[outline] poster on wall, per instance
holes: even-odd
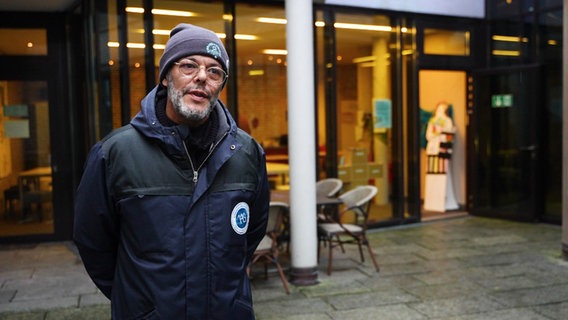
[[[4,126],[6,119],[4,115],[4,107],[7,101],[7,82],[0,82],[0,109],[2,109],[2,112],[0,112],[0,172],[0,178],[8,177],[11,173],[11,151],[10,140],[7,136],[5,131]]]
[[[445,15],[454,16],[476,18],[485,18],[485,1],[457,0],[447,1],[449,0],[431,0],[427,1],[419,0],[384,0],[380,1],[374,0],[326,0],[325,4],[350,6],[377,9],[381,9],[416,13]]]
[[[392,126],[392,104],[390,100],[386,99],[373,99],[373,128],[375,133],[379,133],[391,128]]]

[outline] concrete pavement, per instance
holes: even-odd
[[[376,273],[368,257],[361,265],[356,247],[348,246],[344,255],[338,250],[335,254],[332,276],[326,274],[326,256],[322,250],[318,285],[302,287],[291,286],[292,294],[286,295],[278,276],[272,272],[267,279],[254,268],[253,291],[257,319],[317,320],[342,319],[428,319],[461,320],[496,319],[511,320],[568,319],[568,262],[561,259],[561,227],[552,225],[521,223],[477,217],[462,217],[384,229],[370,232],[370,239],[381,265],[381,273]],[[68,243],[45,243],[39,245],[0,247],[0,320],[109,319],[109,303],[97,290],[86,274],[72,244]],[[290,265],[284,257],[283,264],[285,268]]]

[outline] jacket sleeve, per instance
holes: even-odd
[[[112,202],[107,184],[106,167],[101,142],[92,147],[87,160],[84,172],[77,190],[75,205],[74,239],[87,272],[97,287],[101,290],[104,295],[110,299],[115,267],[118,238],[118,223],[113,212]]]
[[[266,229],[268,220],[268,214],[270,198],[269,186],[266,168],[266,164],[265,155],[263,150],[258,144],[259,156],[259,182],[256,194],[256,198],[251,209],[251,219],[247,236],[248,237],[247,242],[248,243],[247,254],[249,262],[258,245],[266,233]]]

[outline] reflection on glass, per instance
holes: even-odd
[[[236,40],[237,58],[235,64],[237,68],[238,88],[239,126],[247,131],[263,145],[267,154],[267,162],[288,164],[288,146],[287,141],[288,123],[287,112],[286,39],[285,11],[283,7],[277,7],[243,4],[236,4],[236,29],[240,35],[254,36],[254,38],[240,39]],[[275,187],[285,188],[287,181],[283,179],[275,179],[270,183]]]
[[[2,111],[0,115],[0,187],[3,191],[4,204],[2,214],[3,219],[0,219],[0,237],[29,235],[34,234],[50,234],[54,232],[53,225],[52,186],[50,159],[49,110],[47,92],[47,86],[45,82],[0,81],[0,104]]]
[[[0,28],[0,47],[0,55],[47,55],[47,38],[45,29],[22,29]]]
[[[426,28],[424,31],[424,54],[441,55],[468,56],[470,53],[470,31],[449,30]]]
[[[395,28],[391,28],[389,18],[385,16],[370,15],[337,14],[335,25],[341,26],[354,24],[376,26],[375,28],[336,28],[337,58],[337,117],[338,129],[337,133],[339,160],[338,174],[345,184],[344,191],[360,185],[373,184],[380,190],[374,199],[369,218],[371,223],[392,219],[392,207],[390,198],[389,166],[391,159],[392,102],[390,81],[391,77],[391,49],[392,33]]]

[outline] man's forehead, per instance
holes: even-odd
[[[183,57],[178,61],[187,60],[188,60],[208,65],[212,65],[221,66],[219,62],[215,59],[209,56],[203,55],[191,55]]]

